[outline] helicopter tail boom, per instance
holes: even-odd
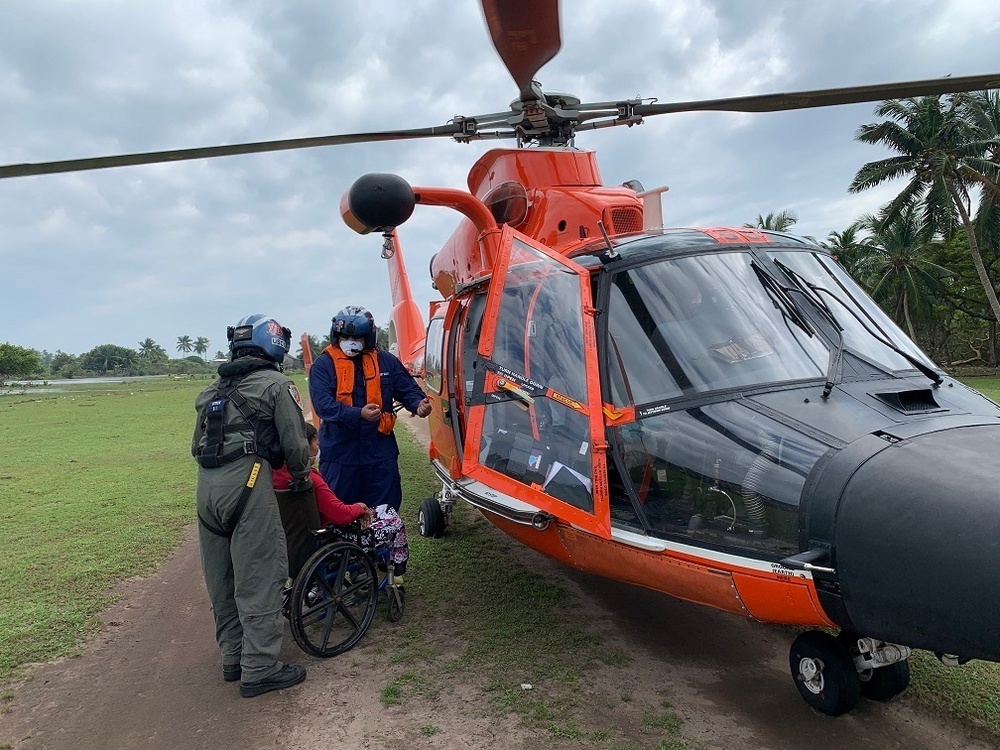
[[[396,347],[395,353],[406,367],[413,372],[422,371],[425,336],[425,325],[418,306],[413,298],[411,289],[402,254],[398,233],[393,229],[391,237],[387,237],[383,257],[387,260],[391,295],[393,305],[389,332],[390,348]]]

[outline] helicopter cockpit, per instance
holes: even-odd
[[[643,264],[622,263],[605,285],[604,377],[610,401],[616,409],[635,408],[635,420],[609,431],[612,448],[609,464],[612,524],[663,537],[775,559],[799,550],[798,506],[806,478],[823,453],[858,436],[839,432],[836,415],[825,430],[790,416],[821,380],[904,378],[917,361],[929,369],[934,366],[902,333],[827,254],[807,246],[742,248],[655,258]],[[850,412],[853,427],[873,423],[857,400],[840,398],[827,409],[833,415]]]
[[[530,507],[558,514],[595,531],[610,520],[609,535],[649,537],[776,562],[801,551],[800,505],[808,477],[823,456],[889,424],[920,417],[920,410],[962,411],[960,393],[929,390],[941,380],[935,367],[824,250],[799,239],[782,237],[727,244],[680,229],[623,240],[609,253],[606,246],[591,247],[564,259],[507,231],[509,253],[496,268],[504,282],[474,294],[463,323],[460,391],[470,420],[465,426],[465,474],[474,477],[477,465],[490,471],[489,478],[509,498],[524,498]],[[891,407],[893,392],[915,401],[901,412]]]
[[[733,252],[691,256],[648,264],[616,273],[610,286],[608,344],[614,355],[609,361],[611,396],[614,404],[645,403],[726,388],[823,377],[829,355],[827,346],[821,339],[788,322],[787,316],[767,295],[753,296],[760,286],[754,278],[754,257],[748,253]]]

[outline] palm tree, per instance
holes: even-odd
[[[745,223],[743,227],[780,232],[788,232],[792,226],[797,223],[797,214],[792,210],[788,209],[776,213],[772,212],[765,217],[758,215],[754,223]]]
[[[151,362],[159,361],[168,358],[165,349],[152,339],[148,338],[139,343],[139,357]]]
[[[201,355],[204,359],[204,355],[208,352],[210,342],[209,339],[200,336],[195,341],[193,345],[193,349],[196,354]]]
[[[190,336],[186,335],[178,336],[176,350],[186,353],[191,352],[194,346],[191,340]]]
[[[995,258],[1000,248],[1000,192],[995,187],[1000,184],[1000,91],[985,91],[965,95],[960,102],[964,115],[975,127],[978,138],[985,143],[987,164],[984,165],[983,173],[988,181],[984,186],[975,220],[977,239],[981,246],[993,248]]]
[[[227,355],[222,350],[218,350],[216,351],[214,359],[218,360],[222,360],[227,358]]]
[[[312,359],[315,360],[326,346],[321,345],[319,338],[316,335],[307,335],[308,343]],[[304,361],[304,350],[300,341],[299,351],[297,355],[299,359]]]
[[[854,275],[856,265],[868,253],[868,246],[866,240],[860,236],[862,219],[853,223],[841,232],[831,231],[825,241],[821,243],[848,272]]]
[[[934,96],[885,101],[875,109],[876,116],[890,118],[882,122],[862,125],[854,136],[861,142],[884,145],[900,155],[864,164],[857,173],[849,188],[849,192],[856,193],[895,178],[906,177],[910,179],[897,197],[887,205],[881,217],[883,221],[892,221],[910,205],[920,205],[923,231],[927,238],[954,228],[956,212],[966,231],[973,263],[995,318],[1000,322],[1000,303],[983,261],[970,218],[971,189],[978,187],[1000,192],[999,188],[983,173],[991,168],[982,134],[963,114],[966,110],[963,97]]]
[[[891,219],[881,216],[868,215],[859,220],[859,227],[871,233],[865,244],[868,252],[856,263],[857,275],[876,301],[889,312],[898,325],[906,328],[911,339],[916,340],[914,320],[927,320],[932,316],[934,305],[944,293],[943,280],[953,273],[932,261],[934,246],[923,234],[917,205],[909,205]]]

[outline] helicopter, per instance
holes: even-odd
[[[442,488],[419,505],[420,534],[434,538],[447,531],[457,501],[469,503],[509,536],[571,567],[753,619],[803,628],[789,648],[790,673],[803,700],[824,715],[844,715],[863,698],[887,702],[907,689],[912,649],[927,649],[952,666],[974,659],[1000,661],[997,551],[998,541],[1000,406],[946,374],[906,336],[824,249],[806,238],[743,227],[663,228],[660,188],[603,184],[595,153],[575,147],[578,132],[641,124],[648,116],[697,111],[764,113],[999,87],[999,74],[676,103],[634,98],[592,103],[541,87],[534,77],[561,49],[558,0],[482,0],[487,29],[518,90],[508,109],[427,128],[293,139],[0,167],[1,178],[356,143],[429,138],[514,141],[481,156],[469,170],[468,190],[414,186],[392,173],[363,175],[344,194],[339,209],[348,228],[381,236],[393,302],[390,342],[404,364],[421,374],[431,403],[429,456]],[[430,303],[426,321],[413,297],[399,230],[419,205],[456,210],[461,222],[430,263],[430,281],[440,298]]]

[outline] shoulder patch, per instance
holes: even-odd
[[[288,383],[288,390],[290,394],[300,410],[304,409],[301,399],[300,395],[296,387],[293,383]]]

